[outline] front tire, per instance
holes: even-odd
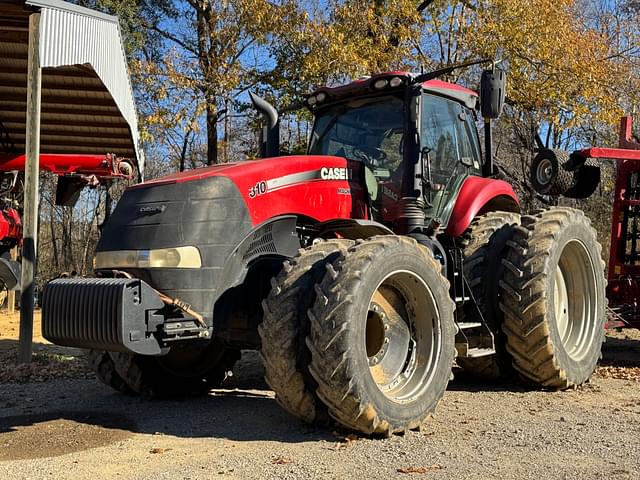
[[[144,397],[164,399],[171,398],[181,398],[205,394],[213,388],[219,387],[231,371],[236,361],[240,359],[240,350],[225,348],[222,343],[215,340],[205,348],[197,348],[190,346],[179,348],[173,347],[167,355],[158,357],[124,353],[110,353],[117,373],[131,391]]]
[[[119,392],[129,394],[133,393],[121,376],[117,373],[114,362],[109,353],[105,351],[95,350],[89,350],[87,353],[87,360],[90,366],[96,374],[96,378],[104,384]]]
[[[604,333],[606,299],[601,247],[587,217],[580,211],[562,206],[522,217],[522,227],[517,227],[505,265],[505,275],[501,283],[502,297],[501,307],[505,314],[503,329],[507,338],[507,348],[514,360],[514,366],[525,378],[538,385],[556,389],[563,389],[586,382],[594,371],[600,356]]]
[[[441,266],[428,250],[407,237],[384,236],[358,242],[331,264],[327,265],[327,272],[323,280],[316,288],[317,298],[309,314],[311,329],[307,342],[312,354],[310,371],[318,384],[317,394],[327,407],[330,415],[344,426],[368,434],[390,434],[417,428],[426,417],[434,411],[448,384],[455,352],[454,304],[449,295],[449,283],[441,273]]]

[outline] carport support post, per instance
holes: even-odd
[[[32,13],[29,18],[29,36],[27,92],[26,133],[25,149],[26,159],[25,169],[23,235],[20,319],[20,329],[18,359],[19,363],[30,363],[32,356],[33,319],[35,287],[34,283],[36,264],[39,185],[40,125],[41,97],[41,73],[39,53],[39,39],[40,13]]]

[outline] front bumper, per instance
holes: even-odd
[[[93,278],[89,279],[58,279],[50,282],[44,287],[42,315],[42,331],[43,337],[55,344],[72,347],[149,355],[160,355],[168,351],[161,343],[160,330],[165,322],[165,316],[160,312],[165,306],[158,293],[142,280],[136,279],[108,278]]]

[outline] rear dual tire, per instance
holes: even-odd
[[[590,222],[583,212],[571,208],[559,207],[522,217],[522,225],[516,228],[505,263],[505,274],[501,286],[502,295],[501,308],[504,314],[503,330],[507,339],[507,349],[513,360],[514,368],[525,378],[536,385],[554,389],[563,389],[586,382],[594,371],[600,356],[604,333],[606,298],[601,248]]]
[[[520,223],[520,214],[511,212],[493,211],[476,218],[465,234],[464,243],[464,271],[478,308],[482,314],[482,318],[477,318],[477,310],[466,304],[463,314],[466,321],[479,322],[484,320],[494,336],[496,354],[474,358],[458,358],[457,363],[469,374],[478,379],[486,379],[495,380],[513,375],[512,360],[506,349],[506,339],[502,331],[503,313],[499,307],[499,282],[503,275],[504,268],[502,262],[508,250],[507,244],[512,238],[515,226]]]

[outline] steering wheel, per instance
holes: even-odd
[[[387,155],[385,151],[379,148],[367,146],[359,146],[353,148],[352,152],[355,157],[361,160],[366,164],[377,168],[381,166],[382,162],[387,159]]]

